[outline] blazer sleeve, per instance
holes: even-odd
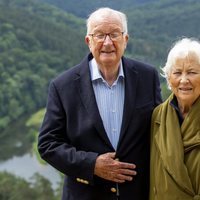
[[[158,104],[162,103],[162,98],[161,93],[160,82],[158,73],[156,69],[154,69],[155,79],[154,80],[155,96],[154,94],[155,98],[155,101],[154,99],[155,105],[155,106],[160,105]]]
[[[69,139],[67,137],[67,132],[66,121],[67,117],[60,99],[58,91],[53,81],[50,85],[47,103],[45,116],[42,125],[40,129],[38,140],[38,150],[42,158],[47,162],[58,170],[66,175],[73,177],[79,177],[88,180],[90,184],[93,180],[93,176],[96,158],[97,158],[98,154],[94,152],[78,151],[74,146],[70,145]]]

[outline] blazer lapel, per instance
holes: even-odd
[[[90,118],[94,125],[97,130],[97,131],[100,136],[105,142],[107,145],[113,148],[110,142],[103,125],[103,122],[100,115],[96,101],[95,96],[93,89],[91,80],[90,76],[88,60],[86,58],[80,66],[80,74],[76,74],[78,75],[76,81],[77,88],[77,92],[79,93],[81,100],[87,112],[87,114]]]
[[[137,85],[138,76],[136,71],[130,67],[129,63],[124,59],[123,60],[124,71],[125,77],[125,94],[124,107],[122,124],[121,129],[120,136],[119,140],[118,147],[119,148],[123,140],[129,123],[133,113],[133,110],[135,106],[136,91]]]

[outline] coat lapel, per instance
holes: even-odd
[[[103,125],[103,122],[100,115],[96,101],[95,96],[93,89],[91,80],[90,75],[88,60],[90,59],[91,55],[90,53],[89,58],[85,59],[80,65],[80,73],[77,74],[77,79],[76,77],[75,83],[77,87],[77,91],[79,94],[82,102],[87,112],[87,114],[90,118],[94,125],[97,130],[97,131],[100,136],[105,142],[106,144],[112,148],[113,148],[110,142]]]
[[[176,112],[169,104],[169,100],[163,104],[163,107],[157,115],[158,116],[155,120],[155,122],[159,128],[157,129],[160,130],[156,133],[155,138],[156,146],[158,147],[163,164],[164,167],[167,172],[170,176],[183,190],[188,192],[190,194],[194,195],[194,191],[188,174],[187,169],[184,162],[184,152],[179,123]]]

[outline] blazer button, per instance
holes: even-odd
[[[111,192],[116,193],[117,189],[116,191],[116,188],[112,187],[111,190]]]
[[[76,178],[77,183],[78,182],[81,182],[81,179],[80,178]]]
[[[83,180],[84,185],[85,184],[89,184],[90,183],[86,180]]]

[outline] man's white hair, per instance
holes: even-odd
[[[118,19],[121,23],[123,29],[122,31],[126,34],[128,33],[127,20],[127,18],[125,14],[119,11],[106,7],[102,8],[100,8],[95,11],[89,15],[89,16],[86,22],[87,28],[87,36],[90,33],[91,29],[91,24],[97,20],[99,20],[100,19],[108,16],[111,17]]]

